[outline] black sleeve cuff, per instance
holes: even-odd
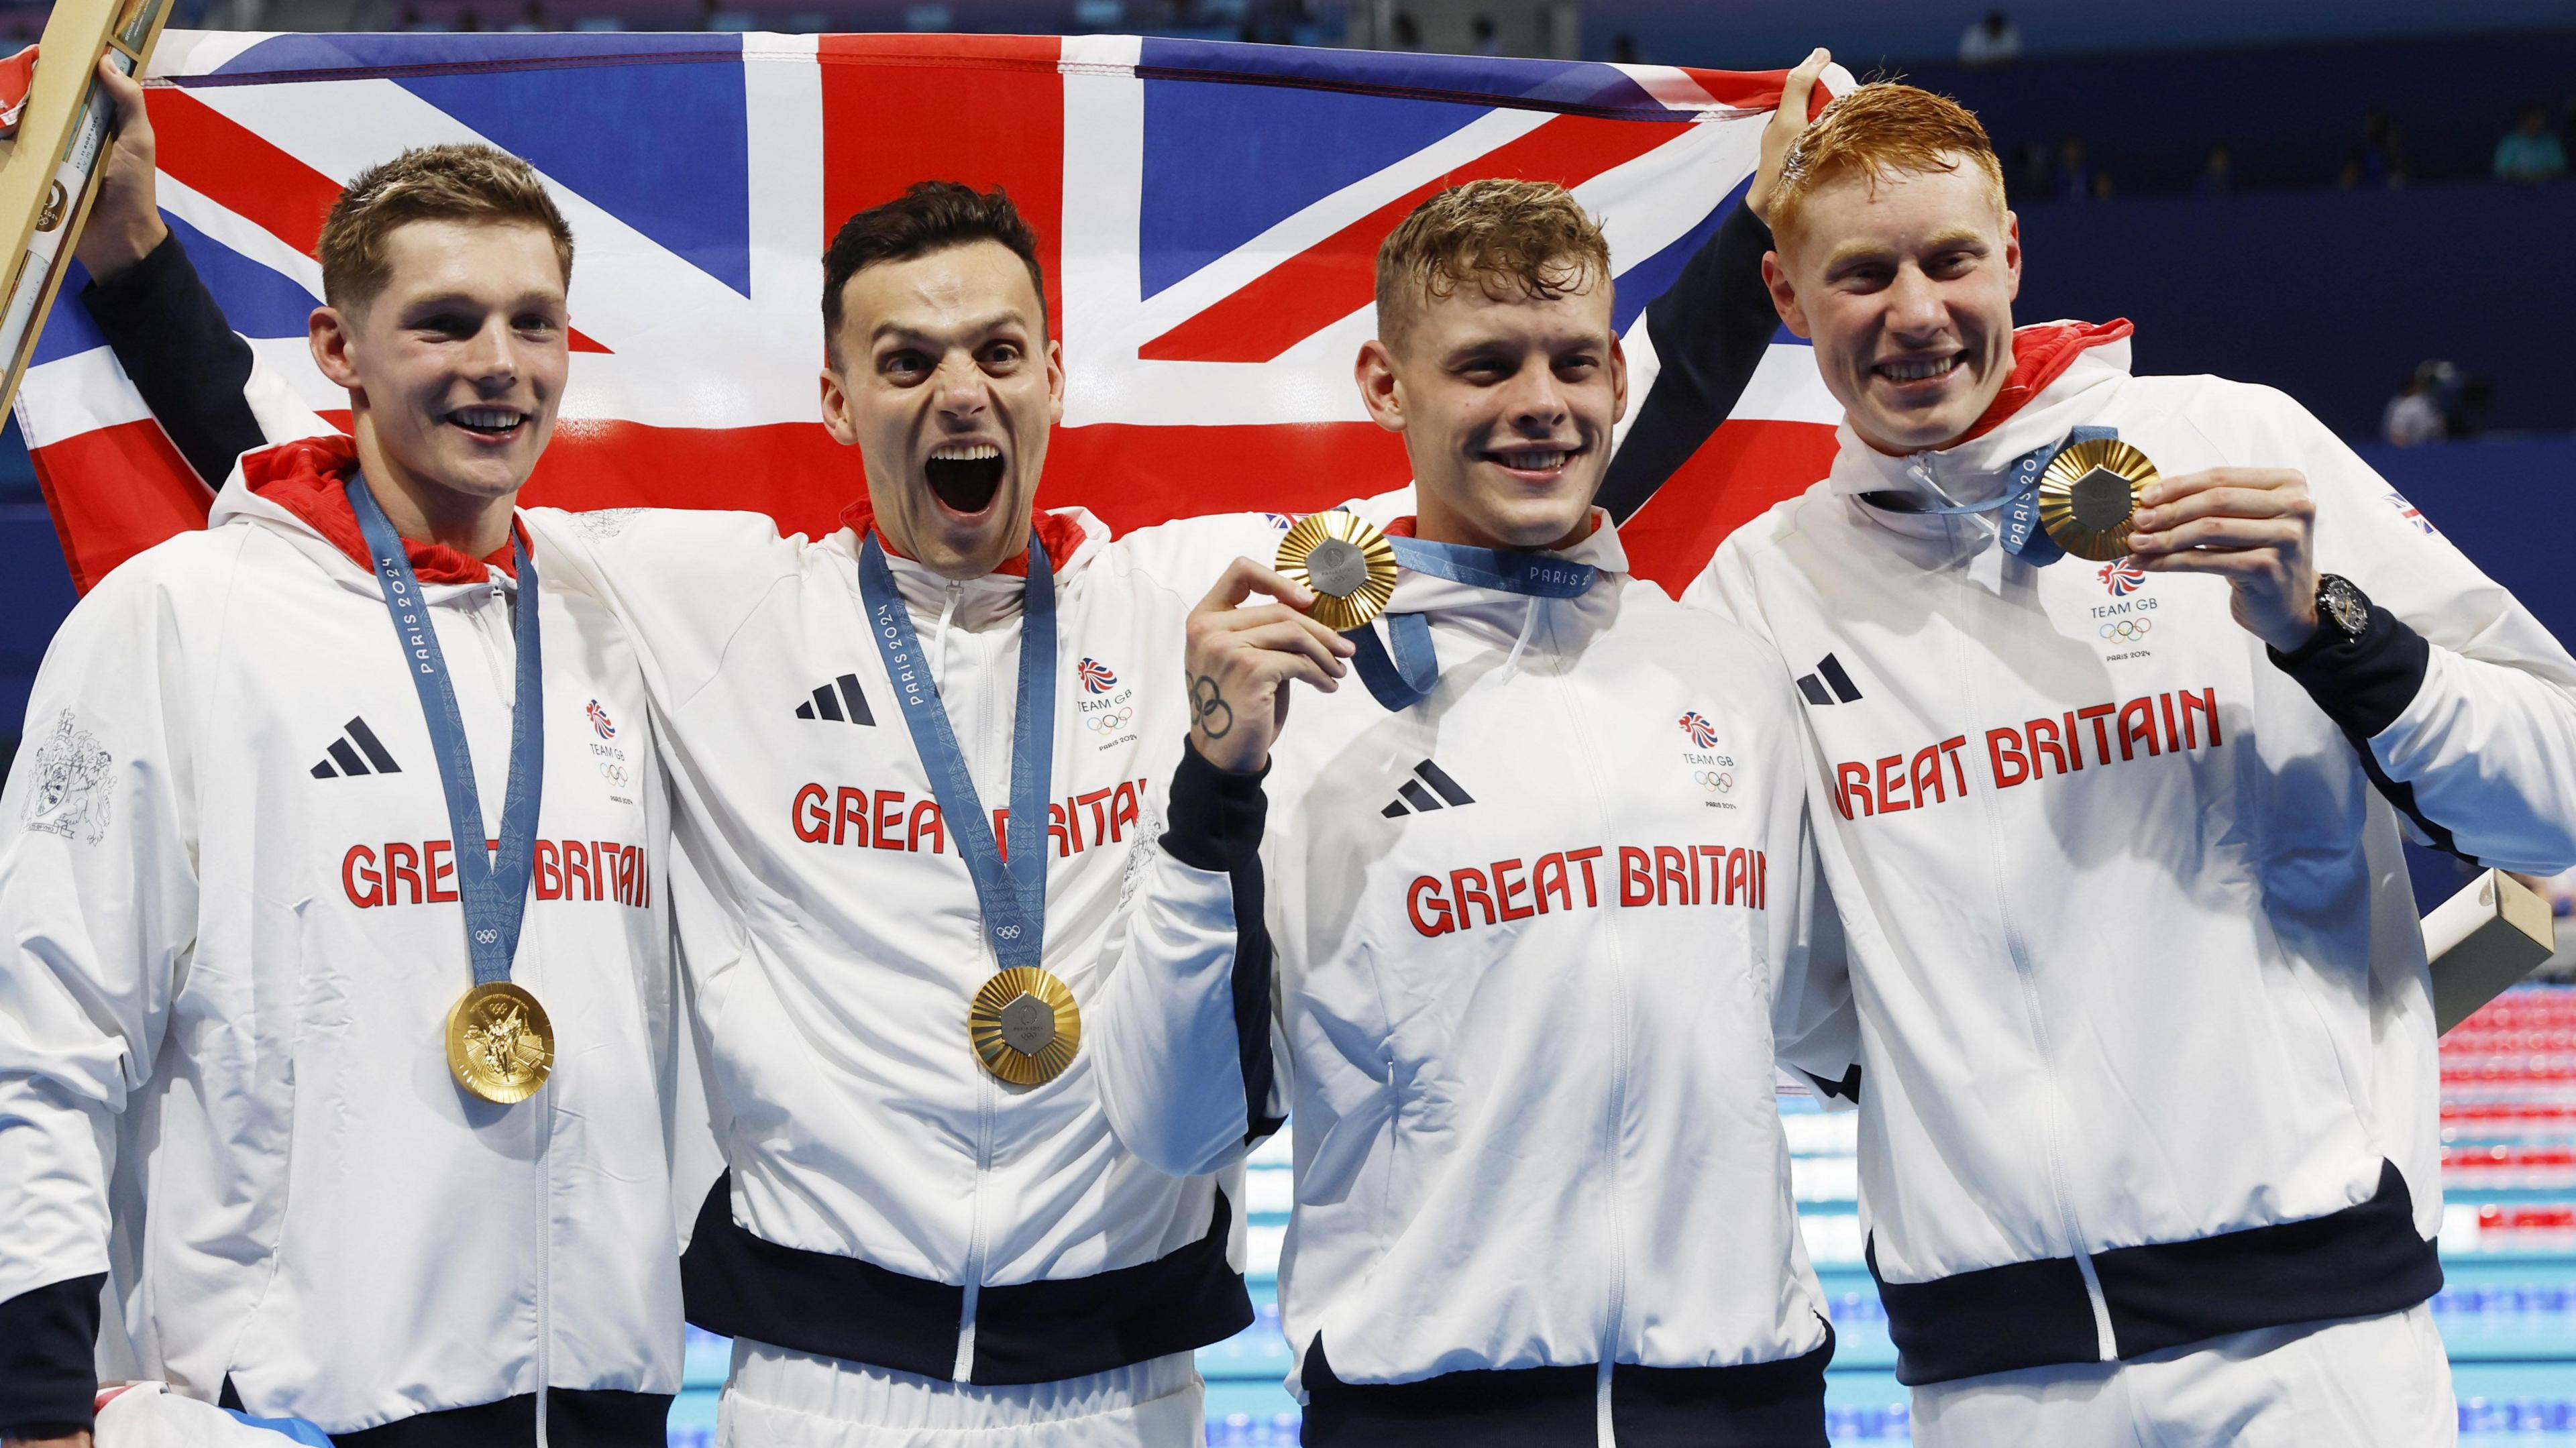
[[[0,1303],[0,1437],[59,1437],[92,1429],[96,1390],[95,1347],[100,1325],[100,1298],[106,1275],[96,1274],[37,1287]]]
[[[1266,822],[1266,798],[1261,785],[1267,771],[1241,772],[1222,770],[1186,742],[1170,788],[1167,827],[1160,840],[1164,849],[1180,862],[1205,871],[1229,870],[1256,856]]]
[[[174,233],[138,262],[104,283],[93,280],[82,291],[82,302],[153,415],[200,479],[213,489],[221,488],[238,457],[266,441],[244,394],[254,367],[251,349],[232,329]]]
[[[2321,626],[2317,634],[2291,654],[2267,648],[2271,661],[2303,687],[2322,710],[2358,745],[2378,735],[2404,713],[2421,689],[2429,664],[2430,644],[2387,609],[2373,605],[2368,626],[2359,638],[2348,638],[2334,628]]]

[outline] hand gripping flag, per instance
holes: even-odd
[[[546,179],[577,236],[571,373],[556,435],[526,495],[535,504],[756,507],[791,531],[826,533],[863,486],[855,454],[833,443],[819,421],[821,251],[841,220],[925,177],[1004,185],[1038,233],[1069,384],[1040,503],[1086,505],[1119,529],[1218,510],[1306,511],[1404,484],[1401,442],[1366,421],[1351,366],[1372,332],[1375,249],[1411,207],[1444,185],[1493,175],[1563,182],[1607,229],[1635,411],[1657,371],[1644,313],[1742,196],[1782,74],[1304,49],[1122,37],[691,34],[250,34],[171,32],[161,41],[149,90],[164,212],[231,321],[304,405],[346,425],[346,397],[313,368],[304,339],[322,285],[314,251],[322,217],[345,180],[412,145],[481,140],[527,158]],[[76,579],[85,587],[130,554],[203,521],[207,498],[75,301],[55,308],[17,407]],[[1677,589],[1733,525],[1823,475],[1838,414],[1803,349],[1782,335],[1724,423],[1627,520],[1637,571]]]

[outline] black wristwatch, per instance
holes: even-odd
[[[2372,606],[2367,596],[2350,579],[2326,572],[2319,575],[2316,599],[2319,634],[2315,645],[2356,642],[2368,632]]]

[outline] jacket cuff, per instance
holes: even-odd
[[[100,1296],[106,1281],[104,1273],[51,1283],[0,1302],[0,1438],[58,1436],[91,1430],[94,1420],[96,1342],[100,1325]]]
[[[1169,815],[1161,843],[1166,852],[1185,865],[1208,871],[1224,871],[1257,854],[1266,821],[1266,798],[1261,785],[1267,771],[1239,772],[1220,769],[1185,742],[1169,793]]]
[[[2266,648],[2273,663],[2300,684],[2322,711],[2356,742],[2376,737],[2403,715],[2421,690],[2429,665],[2430,644],[2389,610],[2373,604],[2368,626],[2358,639],[2321,625],[2317,635],[2291,654]]]

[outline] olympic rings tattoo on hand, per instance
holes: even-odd
[[[1230,705],[1224,700],[1213,677],[1203,675],[1195,679],[1191,686],[1191,694],[1197,726],[1209,740],[1218,740],[1230,733],[1233,721]]]

